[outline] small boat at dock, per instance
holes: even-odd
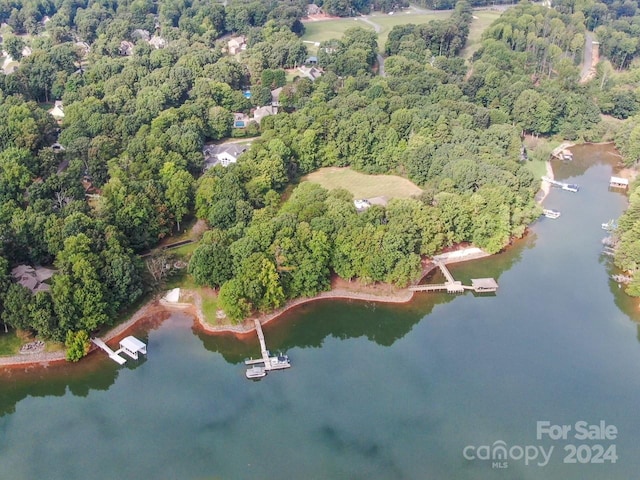
[[[256,379],[266,377],[267,373],[264,367],[256,365],[246,370],[246,377],[249,379]]]
[[[561,214],[562,213],[557,210],[549,209],[543,209],[543,214],[546,218],[557,219]]]
[[[576,184],[571,184],[557,181],[547,176],[542,176],[541,179],[546,182],[555,187],[559,187],[563,190],[571,192],[578,192],[580,187]]]

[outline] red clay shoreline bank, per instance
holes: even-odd
[[[105,343],[122,336],[139,322],[159,313],[175,311],[182,311],[193,317],[195,326],[198,330],[210,335],[230,334],[240,338],[255,332],[254,319],[258,319],[263,326],[299,306],[316,301],[322,301],[334,299],[386,303],[406,303],[412,300],[415,292],[409,290],[405,288],[398,288],[385,284],[379,284],[371,286],[364,286],[358,282],[348,282],[353,288],[335,288],[312,297],[295,299],[289,302],[278,310],[265,314],[249,317],[239,324],[235,325],[228,324],[219,326],[211,325],[206,319],[202,310],[202,300],[199,294],[193,291],[186,291],[193,299],[194,304],[187,304],[181,303],[173,306],[165,302],[157,296],[148,302],[126,321],[101,336]],[[23,354],[0,357],[0,368],[35,366],[47,367],[51,364],[66,362],[66,355],[64,351],[58,352],[46,352],[34,354]],[[457,263],[491,256],[485,252],[475,252],[471,254],[443,261],[447,263]],[[427,262],[421,274],[421,281],[437,267],[432,262]],[[463,251],[459,249],[448,252],[448,254]],[[98,348],[92,345],[90,353]],[[382,289],[386,293],[379,293]]]
[[[390,292],[382,294],[376,292],[376,288],[355,283],[353,289],[345,288],[337,288],[333,284],[331,290],[320,293],[314,297],[300,298],[288,302],[282,307],[272,312],[256,316],[251,316],[238,325],[211,325],[206,319],[201,308],[201,298],[193,291],[195,303],[193,308],[188,310],[196,319],[198,329],[208,334],[231,334],[237,336],[244,336],[255,331],[254,319],[258,319],[263,326],[279,318],[284,314],[302,305],[313,302],[333,299],[385,303],[406,303],[412,300],[415,293],[405,288],[398,288],[384,284],[379,285]],[[470,254],[443,260],[447,264],[456,263],[488,257],[488,253],[481,251]],[[421,273],[420,281],[437,268],[432,262],[427,262]],[[460,252],[462,250],[454,250],[448,253]],[[355,289],[361,289],[366,291],[359,291]]]

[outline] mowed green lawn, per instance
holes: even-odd
[[[366,17],[372,22],[379,26],[378,39],[379,50],[383,51],[390,31],[397,25],[414,24],[423,24],[435,19],[440,20],[448,18],[452,14],[452,10],[437,11],[426,13],[419,13],[412,8],[405,11],[397,12],[392,15],[376,12]],[[313,42],[321,42],[332,39],[339,39],[348,28],[359,26],[360,27],[373,30],[372,24],[365,22],[362,18],[354,17],[312,22],[305,22],[305,33],[302,37],[302,41]],[[502,11],[492,10],[474,10],[467,44],[461,55],[465,58],[470,58],[480,46],[481,38],[484,31],[501,15]],[[317,49],[314,45],[307,43],[307,47],[311,53],[316,53]]]
[[[353,194],[355,199],[383,196],[388,199],[397,198],[408,198],[423,193],[420,188],[408,180],[399,176],[391,175],[369,175],[357,172],[349,168],[327,167],[321,169],[306,176],[301,180],[317,183],[329,190],[339,188],[343,188],[349,191]]]
[[[493,10],[483,10],[481,11],[474,11],[466,46],[461,52],[461,56],[468,59],[479,49],[483,32],[500,16],[502,12]]]
[[[333,39],[340,39],[348,28],[361,27],[368,29],[373,30],[373,27],[361,21],[354,20],[354,18],[343,18],[339,19],[325,20],[304,23],[305,29],[305,34],[301,37],[303,41],[321,42]],[[311,50],[311,46],[307,43],[307,48]]]
[[[447,18],[451,15],[452,11],[441,11],[430,13],[417,13],[411,9],[405,11],[397,12],[393,15],[379,13],[375,13],[366,17],[371,21],[380,27],[378,44],[381,51],[383,49],[389,33],[394,26],[408,24],[422,24],[434,19],[442,19]],[[305,22],[305,32],[302,38],[303,41],[312,42],[321,42],[332,39],[340,39],[346,30],[353,27],[361,27],[367,29],[374,30],[374,27],[370,24],[357,17],[345,18],[312,22]],[[310,52],[314,52],[317,50],[311,44],[307,43],[306,45]]]
[[[369,20],[380,26],[381,28],[378,34],[378,45],[380,50],[383,51],[390,31],[397,25],[415,24],[417,25],[427,23],[432,20],[441,20],[450,17],[453,11],[447,10],[430,13],[417,13],[411,10],[396,12],[392,15],[384,14],[378,12],[368,16]]]

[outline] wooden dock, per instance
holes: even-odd
[[[264,335],[260,321],[258,319],[254,319],[255,326],[260,345],[262,358],[256,359],[246,359],[244,364],[254,366],[248,370],[247,375],[248,378],[260,378],[266,375],[267,371],[286,369],[291,367],[288,356],[282,355],[272,356],[266,346]]]
[[[551,157],[556,158],[562,160],[573,160],[573,154],[568,148],[572,147],[574,144],[565,142],[560,145],[554,149],[551,153]]]
[[[571,184],[563,182],[557,181],[546,176],[542,176],[541,179],[546,182],[553,186],[561,188],[563,190],[564,190],[576,193],[579,189],[579,186],[575,184]]]
[[[265,366],[265,370],[270,370],[270,353],[267,349],[263,331],[259,320],[255,318],[254,322],[255,322],[256,331],[259,341],[261,349],[262,360]]]
[[[91,342],[93,343],[108,354],[110,358],[116,362],[121,365],[125,363],[126,359],[122,357],[116,352],[111,349],[104,341],[99,338],[91,338]]]
[[[496,281],[492,278],[472,279],[472,286],[464,286],[461,281],[456,281],[451,273],[442,261],[433,259],[433,262],[441,271],[445,277],[446,283],[436,284],[413,285],[408,287],[409,291],[422,292],[445,291],[448,293],[462,293],[466,290],[471,290],[477,293],[489,293],[497,291],[498,285]]]

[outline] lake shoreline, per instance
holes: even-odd
[[[198,330],[208,335],[233,335],[237,337],[244,337],[255,332],[255,319],[259,320],[262,326],[278,319],[295,308],[309,303],[328,300],[352,300],[366,302],[405,304],[412,300],[415,293],[405,288],[399,288],[384,284],[362,285],[357,279],[337,287],[333,279],[331,289],[311,297],[300,298],[288,301],[284,306],[272,312],[258,315],[253,315],[237,325],[229,324],[213,325],[207,321],[202,309],[202,298],[196,291],[186,290],[185,293],[193,299],[193,303],[181,303],[173,305],[156,296],[141,307],[127,320],[104,334],[101,338],[106,342],[121,337],[141,320],[161,312],[183,311],[193,317],[195,326]],[[33,354],[21,354],[10,356],[0,356],[0,368],[41,366],[46,367],[52,364],[66,362],[66,351],[59,352],[44,352]],[[442,258],[445,264],[463,262],[492,256],[485,252],[462,256],[448,260],[446,256],[454,252],[460,252],[464,250],[459,248],[436,256]],[[541,186],[535,201],[541,205],[549,193],[551,187],[548,182],[541,181]],[[431,263],[424,267],[419,281],[421,281],[437,267]],[[551,160],[546,160],[546,175],[553,180],[554,176]],[[98,348],[92,344],[89,354]]]
[[[106,342],[121,338],[140,321],[150,318],[160,313],[173,312],[183,312],[193,317],[195,328],[208,335],[231,335],[242,338],[255,332],[255,319],[259,320],[261,324],[265,325],[278,319],[288,312],[299,306],[313,302],[329,300],[350,300],[394,304],[401,304],[409,302],[413,299],[415,292],[387,284],[362,285],[358,280],[350,281],[334,278],[331,289],[312,297],[300,298],[288,302],[282,307],[272,312],[258,315],[253,315],[237,325],[229,324],[213,325],[208,322],[202,310],[202,298],[197,292],[185,289],[184,294],[192,299],[194,303],[178,303],[173,305],[156,296],[145,304],[127,320],[99,337]],[[10,356],[0,356],[0,368],[47,367],[51,364],[66,363],[66,351],[31,354],[21,354]],[[463,247],[437,255],[445,264],[458,263],[487,257],[491,255],[474,247]],[[420,282],[438,267],[430,261],[426,261],[420,276]],[[99,349],[92,344],[89,354]]]
[[[179,305],[177,309],[187,311],[194,316],[199,330],[211,335],[222,334],[228,334],[243,337],[255,331],[255,319],[259,320],[261,325],[265,325],[277,319],[299,306],[313,302],[329,300],[353,300],[357,301],[396,304],[408,303],[412,300],[416,292],[411,291],[407,288],[398,288],[388,284],[364,285],[357,281],[350,282],[334,277],[331,289],[320,293],[312,297],[300,298],[289,301],[282,307],[272,312],[259,315],[254,315],[246,319],[242,323],[235,325],[226,324],[222,325],[213,325],[207,321],[201,307],[201,297],[195,292],[191,292],[195,301],[194,306],[185,310]],[[490,254],[474,247],[464,247],[435,256],[446,264],[459,263],[488,257]],[[423,266],[419,282],[435,270],[437,266],[428,260]]]

